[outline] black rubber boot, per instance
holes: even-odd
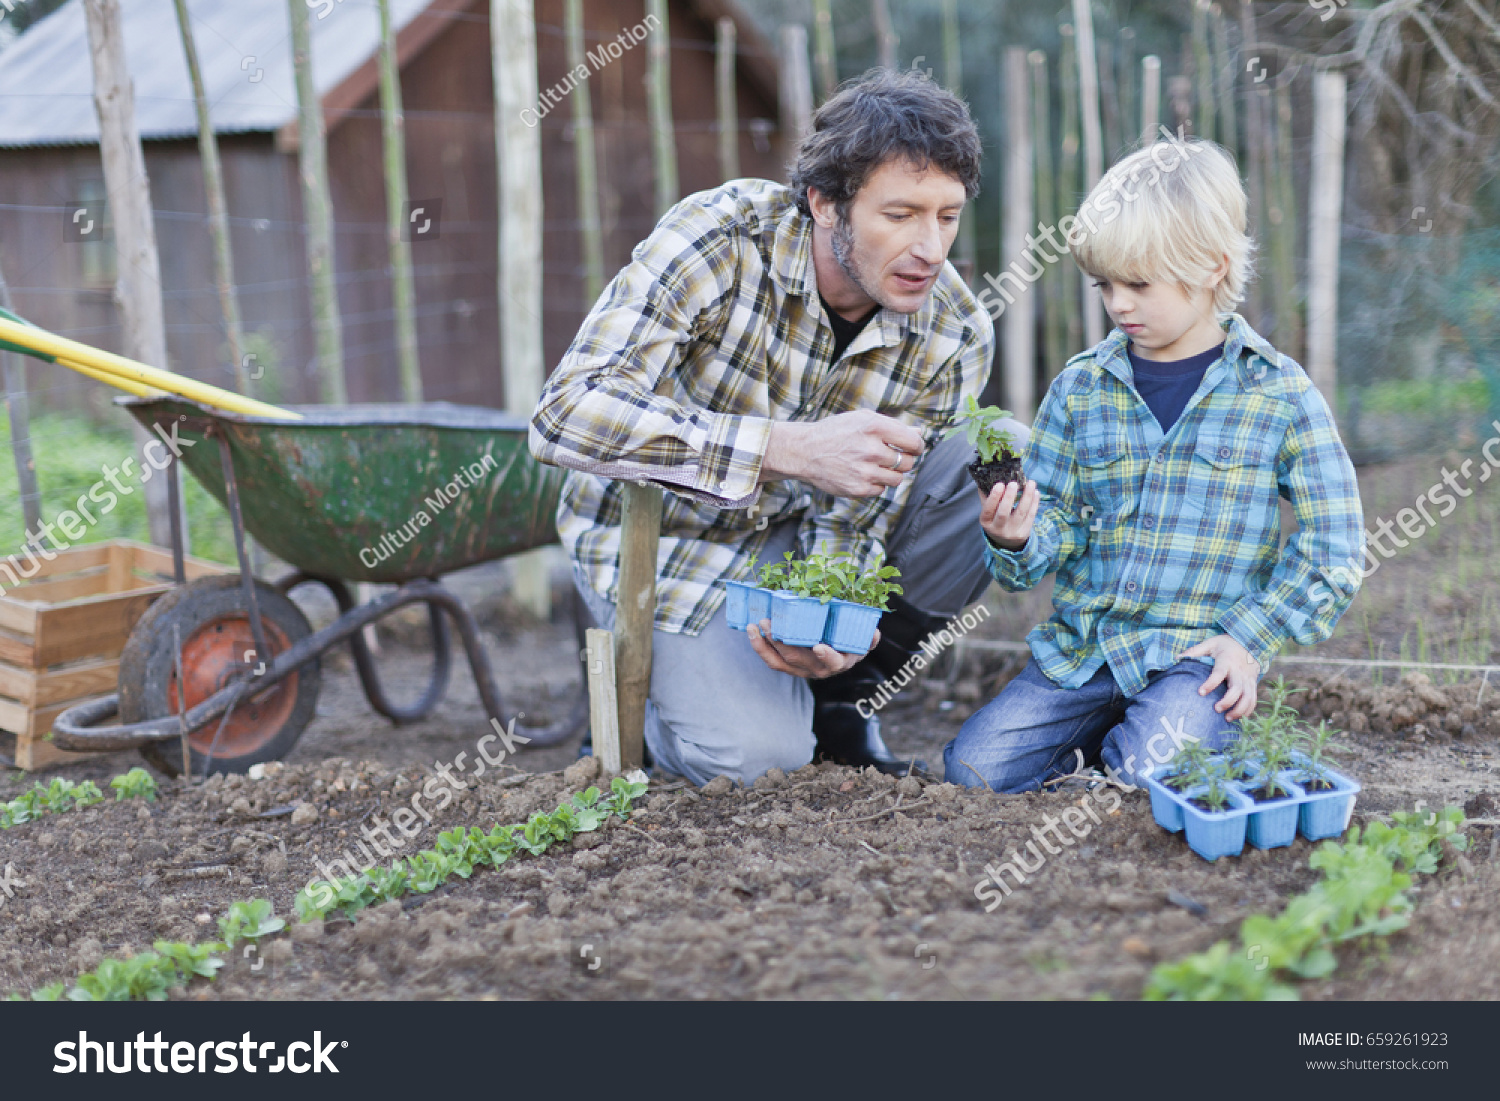
[[[880,642],[863,660],[845,672],[832,677],[808,682],[814,698],[813,730],[817,741],[814,759],[861,768],[872,765],[885,774],[930,777],[922,760],[905,760],[894,756],[881,738],[878,712],[867,702],[868,719],[860,712],[859,701],[873,701],[882,682],[898,674],[928,635],[944,623],[942,617],[928,615],[897,597],[892,597],[892,610],[883,614],[879,624]]]

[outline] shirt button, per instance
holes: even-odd
[[[1151,517],[1146,517],[1143,522],[1143,526],[1148,529],[1152,528],[1154,525],[1154,521]]]
[[[1218,452],[1218,456],[1223,459],[1226,459],[1230,457],[1231,451],[1229,447],[1221,447]]]
[[[1105,625],[1100,628],[1100,636],[1107,636],[1112,634],[1112,627]]]
[[[1137,588],[1137,584],[1133,582],[1128,582],[1126,585],[1126,590],[1131,593],[1135,592]]]
[[[1157,463],[1161,463],[1165,461],[1165,455],[1159,451],[1154,458]]]

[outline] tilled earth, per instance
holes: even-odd
[[[187,998],[849,998],[868,999],[1137,997],[1152,966],[1233,936],[1245,915],[1274,911],[1313,881],[1307,842],[1207,864],[1152,822],[1144,793],[1130,794],[1084,838],[1064,847],[988,914],[974,892],[988,862],[998,865],[1068,806],[1092,798],[1080,790],[1010,797],[824,765],[765,777],[750,790],[654,781],[636,816],[536,858],[527,857],[358,916],[292,927],[252,958],[236,958],[216,982],[176,993]],[[0,832],[0,860],[20,881],[0,912],[0,992],[30,989],[163,939],[209,939],[231,900],[265,896],[289,919],[294,893],[360,839],[359,829],[404,803],[435,774],[423,764],[332,757],[309,761],[300,753],[262,778],[220,777],[189,787],[165,779],[157,803],[108,803]],[[1441,689],[1414,678],[1371,695],[1337,679],[1300,696],[1306,715],[1362,715],[1367,729],[1338,743],[1337,762],[1364,785],[1354,819],[1415,806],[1468,805],[1470,818],[1496,818],[1495,729],[1472,689]],[[1414,925],[1388,945],[1346,949],[1334,978],[1302,986],[1304,998],[1492,998],[1500,996],[1500,845],[1491,826],[1471,826],[1471,852],[1418,884]],[[592,759],[538,775],[507,764],[474,780],[400,852],[409,855],[452,826],[519,822],[599,779]],[[888,711],[893,742],[931,758],[957,727],[937,685]],[[72,766],[68,774],[110,776],[135,763],[128,755]],[[572,755],[562,749],[516,755],[521,767]],[[11,798],[20,784],[0,784],[0,797]]]

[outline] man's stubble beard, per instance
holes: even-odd
[[[860,291],[882,308],[890,308],[867,283],[855,256],[855,244],[851,223],[843,217],[838,216],[832,233],[831,244],[833,255],[837,264],[848,279],[858,287]]]

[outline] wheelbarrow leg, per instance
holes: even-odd
[[[349,642],[363,689],[372,707],[380,714],[398,724],[417,722],[430,714],[445,693],[451,675],[452,661],[451,639],[443,611],[436,605],[429,603],[428,608],[434,658],[434,667],[429,684],[417,703],[404,707],[393,703],[386,693],[363,631],[350,636]],[[351,611],[356,605],[347,585],[340,580],[314,577],[298,572],[282,580],[276,586],[285,594],[305,582],[317,582],[327,588],[333,596],[342,615]]]
[[[269,664],[271,654],[267,643],[256,594],[253,572],[246,551],[244,524],[229,442],[217,423],[209,426],[207,434],[218,440],[222,471],[225,484],[227,505],[232,521],[234,538],[241,579],[249,613],[252,635],[255,645],[255,659],[263,671]]]

